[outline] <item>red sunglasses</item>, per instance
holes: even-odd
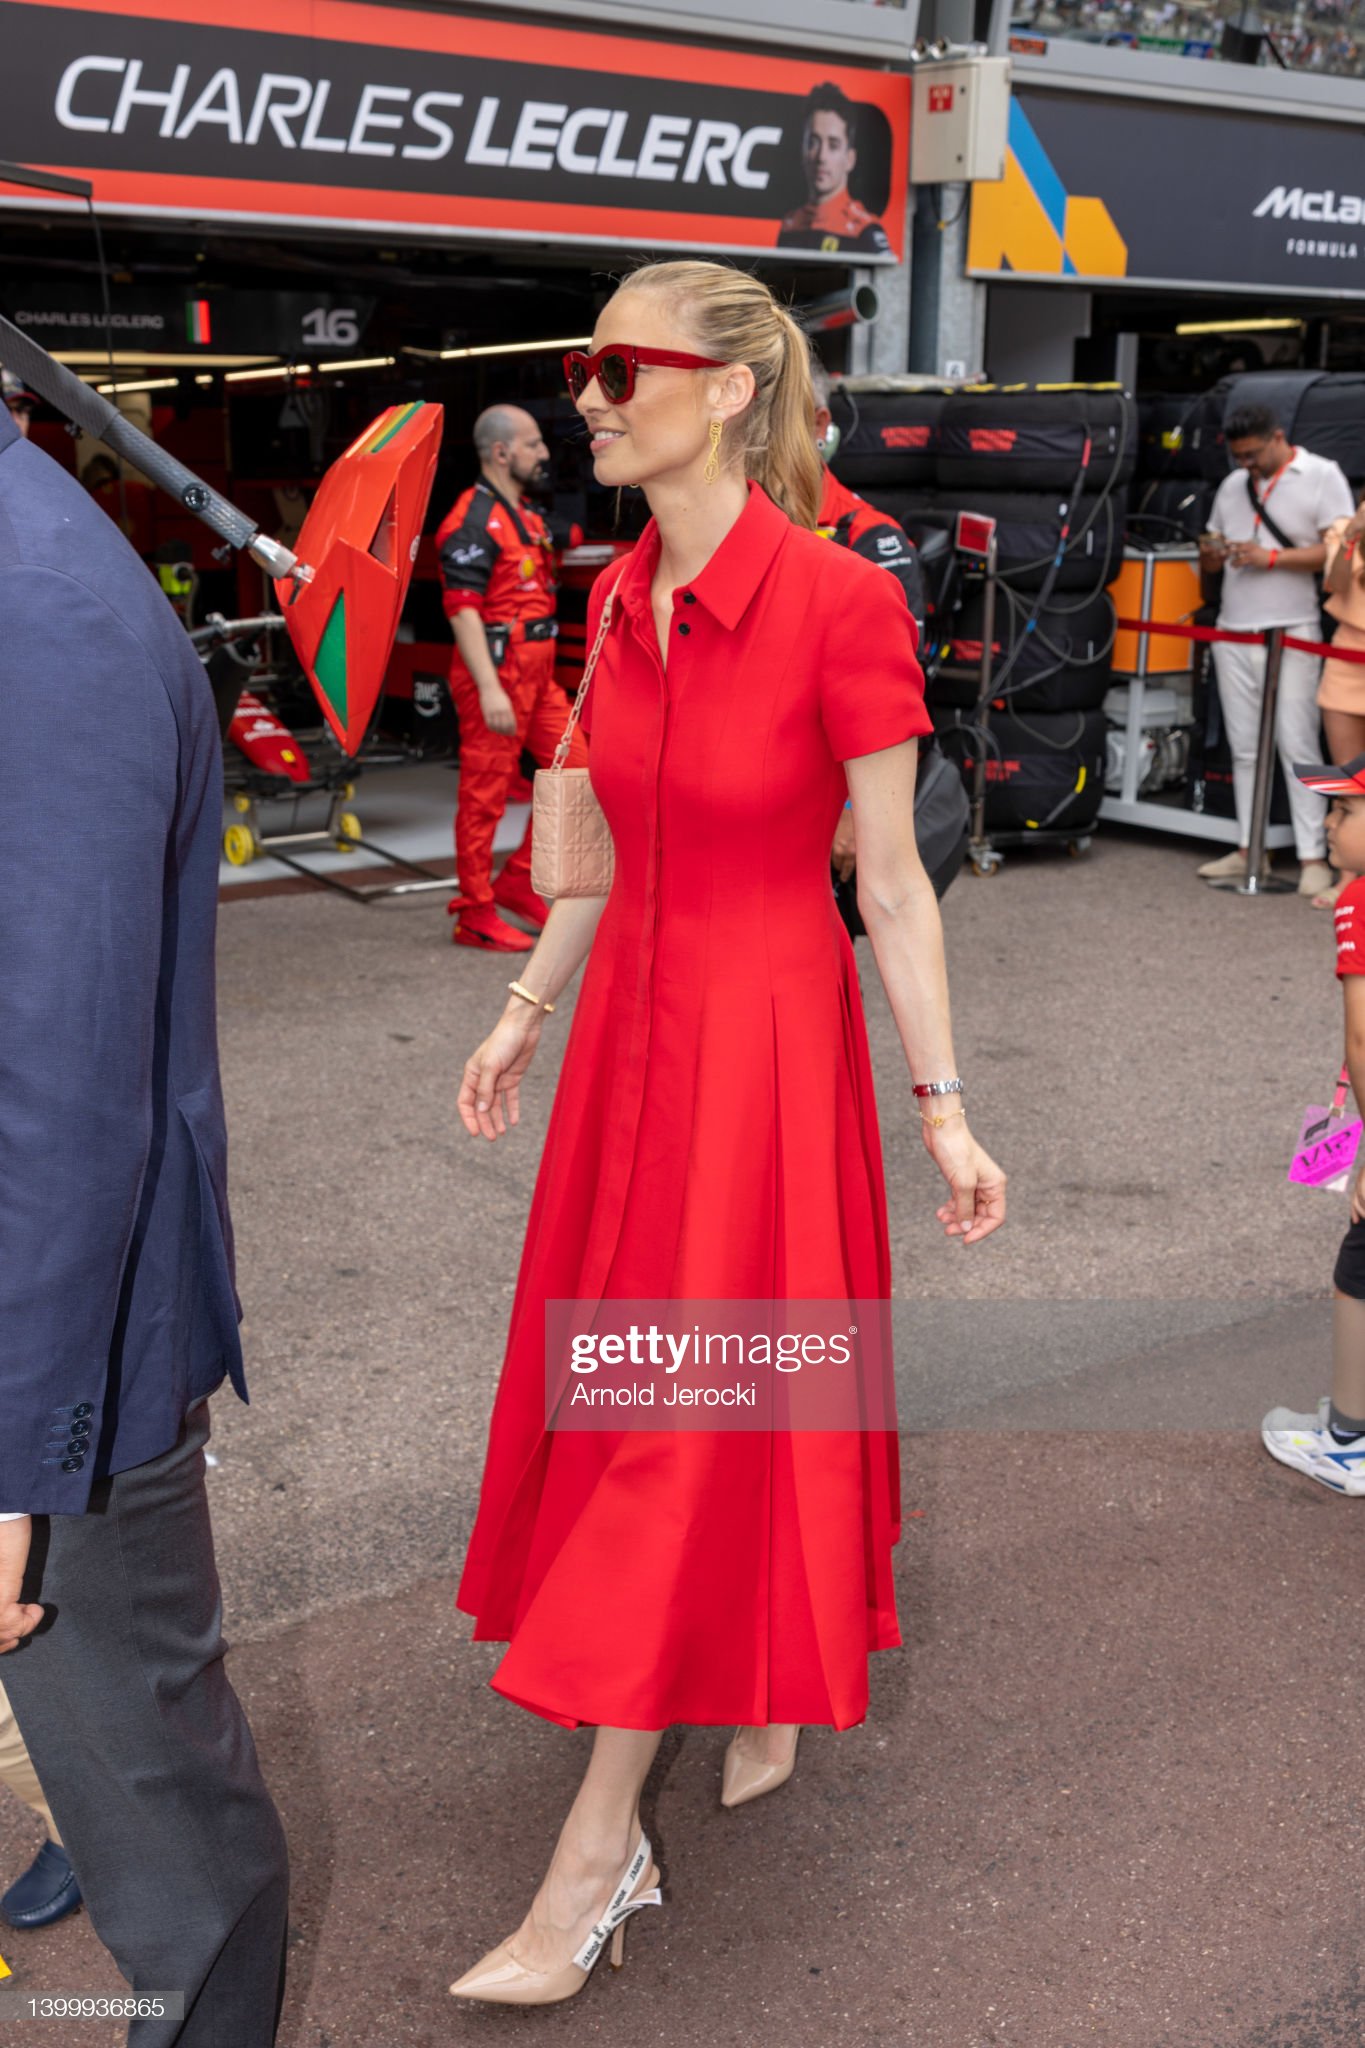
[[[604,396],[613,404],[627,403],[634,396],[636,372],[640,364],[694,369],[726,366],[722,361],[690,354],[626,345],[609,345],[591,354],[574,350],[563,357],[564,373],[571,397],[577,401],[595,376],[600,383]]]

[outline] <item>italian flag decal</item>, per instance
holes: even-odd
[[[212,339],[209,300],[202,298],[186,304],[186,328],[188,341],[194,344],[209,345]]]

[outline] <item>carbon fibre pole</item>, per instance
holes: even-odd
[[[5,317],[0,314],[0,360],[80,428],[116,451],[233,547],[245,551],[273,578],[292,576],[301,583],[311,580],[312,572],[292,552],[261,532],[257,524],[122,416],[116,407]]]

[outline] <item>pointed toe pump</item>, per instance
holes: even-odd
[[[736,1807],[777,1788],[793,1774],[800,1731],[798,1727],[793,1739],[790,1753],[785,1761],[773,1764],[755,1760],[742,1754],[737,1746],[741,1730],[737,1728],[724,1757],[721,1802],[727,1808]]]
[[[532,1970],[517,1959],[508,1940],[501,1943],[449,1987],[452,1995],[482,2002],[515,2005],[537,2005],[561,2001],[580,1992],[604,1948],[610,1941],[612,1969],[623,1966],[625,1925],[629,1916],[646,1905],[661,1905],[660,1874],[652,1859],[651,1844],[642,1832],[635,1851],[604,1910],[573,1957],[550,1972]]]

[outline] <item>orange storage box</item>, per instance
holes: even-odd
[[[1109,588],[1119,619],[1149,619],[1159,623],[1188,624],[1202,601],[1197,548],[1177,547],[1156,552],[1126,548],[1123,566]],[[1114,675],[1142,678],[1189,672],[1193,664],[1194,642],[1180,638],[1142,633],[1119,627],[1110,661]]]

